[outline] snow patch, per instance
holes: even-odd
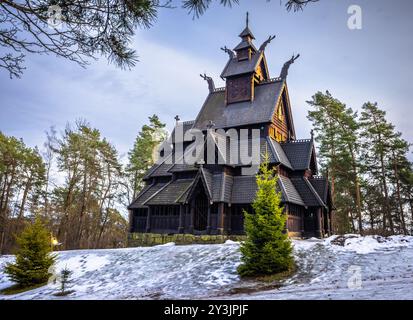
[[[72,276],[77,277],[81,276],[85,273],[95,271],[100,269],[110,262],[106,256],[101,256],[94,254],[90,254],[86,255],[76,256],[66,259],[63,258],[65,257],[59,256],[55,269],[58,275],[64,268],[71,270],[73,272]]]
[[[252,280],[241,280],[236,271],[241,262],[240,243],[228,240],[225,244],[176,246],[172,243],[154,247],[96,250],[58,251],[57,271],[66,267],[73,272],[69,290],[76,291],[65,297],[53,296],[58,290],[58,285],[51,284],[34,290],[11,296],[0,295],[0,299],[198,299],[218,298],[233,299],[413,299],[413,291],[411,287],[413,280],[413,237],[399,236],[390,237],[347,235],[343,237],[335,236],[325,239],[292,240],[294,256],[297,264],[297,272],[291,277],[283,282],[283,286],[275,290],[235,295],[230,293],[236,288],[260,286]],[[0,256],[0,289],[12,285],[4,271],[6,263],[15,261],[13,256]],[[349,271],[359,267],[362,287],[358,289],[349,289],[348,284],[349,278],[355,274]]]
[[[224,244],[229,245],[238,245],[241,243],[239,242],[238,242],[230,240],[226,240]]]
[[[402,235],[388,237],[384,237],[375,235],[371,236],[362,236],[354,234],[347,234],[343,236],[333,236],[324,240],[324,245],[331,246],[335,250],[355,251],[358,254],[368,254],[377,251],[385,251],[389,249],[400,247],[405,247],[409,246],[412,242],[413,237],[409,236],[400,236]]]
[[[155,247],[168,247],[177,245],[173,242],[168,242],[170,243],[160,244],[162,245],[158,245]]]

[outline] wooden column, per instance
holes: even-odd
[[[224,234],[224,203],[219,203],[218,208],[218,215],[217,220],[218,218],[217,224],[217,228],[218,234]]]
[[[210,234],[211,232],[211,205],[212,204],[208,203],[207,220],[207,229],[206,227],[207,234]]]
[[[150,233],[151,229],[151,223],[150,225],[151,215],[151,207],[149,206],[147,210],[147,214],[146,227],[146,233]]]
[[[228,233],[231,233],[232,229],[231,223],[232,213],[232,206],[228,206],[227,219],[227,229]]]
[[[185,207],[182,203],[180,206],[179,217],[179,222],[178,233],[184,233],[185,215]]]
[[[301,220],[301,237],[304,238],[305,230],[305,217],[306,209],[302,210],[300,206]]]
[[[191,201],[190,212],[190,219],[189,232],[192,233],[193,233],[194,229],[194,225],[195,211],[195,201],[193,201],[195,200]]]
[[[315,235],[317,237],[322,238],[322,232],[321,211],[322,209],[320,208],[318,209],[317,210],[315,216],[316,221],[315,222],[316,226]]]

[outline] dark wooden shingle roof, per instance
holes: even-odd
[[[279,180],[279,185],[281,188],[283,199],[286,202],[295,204],[303,206],[305,206],[305,204],[300,195],[296,189],[294,185],[289,178],[280,175]]]
[[[310,139],[306,140],[297,140],[284,143],[281,143],[281,146],[291,165],[294,170],[304,170],[310,168],[310,164],[313,148],[313,140]]]
[[[247,25],[241,33],[240,33],[239,37],[241,37],[241,38],[249,36],[250,37],[253,39],[255,39],[255,38],[252,32],[248,26]]]
[[[233,178],[233,183],[231,203],[236,204],[245,204],[253,202],[257,191],[256,176],[237,176]],[[291,203],[304,206],[305,204],[299,193],[289,178],[280,175],[278,182],[279,189],[281,192],[282,198],[282,202],[287,203]]]
[[[216,91],[209,94],[202,108],[195,121],[194,128],[202,130],[207,129],[211,120],[214,124],[214,128],[231,128],[239,126],[270,122],[272,118],[275,107],[279,97],[281,95],[284,81],[277,81],[273,80],[256,86],[255,91],[255,97],[253,101],[233,103],[228,106],[225,102],[225,91]]]
[[[166,183],[157,183],[159,184],[145,186],[134,201],[132,202],[128,208],[129,209],[133,209],[144,208],[146,207],[145,202],[164,187],[165,187]]]
[[[252,55],[251,59],[249,59],[238,61],[238,58],[234,57],[228,61],[221,74],[221,78],[235,77],[244,74],[253,73],[257,68],[263,57],[263,53],[257,52]],[[248,47],[252,45],[247,42],[243,41],[237,46],[235,50],[243,49],[243,47]],[[256,50],[255,47],[252,48]]]
[[[322,206],[326,206],[317,192],[307,178],[303,177],[299,177],[301,178],[291,178],[291,181],[294,186],[300,195],[306,206],[310,207],[311,206],[319,207]]]
[[[289,160],[279,142],[269,137],[267,137],[267,139],[269,143],[270,148],[274,156],[276,164],[277,163],[279,163],[290,169],[294,169],[293,168]]]
[[[178,180],[175,180],[167,184],[143,204],[147,205],[164,205],[179,204],[179,200],[181,197],[193,183],[193,179],[182,179]]]
[[[328,182],[326,178],[317,176],[318,177],[315,177],[308,179],[309,181],[317,192],[325,204],[327,204],[328,196]]]
[[[256,178],[254,175],[242,176],[231,176],[225,173],[219,173],[213,174],[204,168],[200,168],[196,179],[180,179],[172,181],[166,184],[162,183],[146,186],[139,195],[137,199],[129,206],[129,209],[133,209],[145,207],[148,205],[175,205],[186,202],[196,184],[203,182],[211,201],[238,204],[243,204],[252,203],[255,197],[257,191]],[[280,176],[278,181],[279,189],[282,194],[282,202],[289,203],[310,207],[314,206],[318,207],[322,206],[326,206],[328,188],[326,179],[320,178],[312,179],[308,179],[304,177],[288,178],[284,176]]]
[[[257,191],[256,178],[255,176],[235,176],[233,182],[232,195],[231,199],[231,203],[236,204],[247,204],[252,203],[255,197]]]

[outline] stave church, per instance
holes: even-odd
[[[208,82],[209,92],[195,120],[183,122],[176,116],[176,125],[170,139],[172,154],[164,158],[149,169],[144,178],[145,186],[128,208],[130,220],[130,233],[213,235],[244,235],[243,211],[253,212],[251,207],[257,188],[255,175],[243,173],[247,166],[243,161],[226,161],[232,150],[233,140],[222,132],[234,132],[239,133],[243,130],[258,132],[258,157],[262,159],[264,152],[271,165],[276,167],[279,176],[278,185],[285,213],[288,217],[286,228],[291,237],[322,237],[332,234],[332,213],[333,209],[330,186],[326,178],[318,175],[318,169],[313,134],[307,139],[297,139],[294,126],[292,107],[290,103],[287,79],[290,66],[300,55],[294,56],[284,64],[278,77],[271,79],[267,65],[265,49],[275,37],[271,35],[258,49],[254,44],[255,37],[249,27],[248,16],[246,26],[239,36],[241,39],[234,49],[221,48],[229,58],[220,76],[225,82],[225,87],[216,88],[213,79],[205,75],[201,76]],[[206,146],[208,140],[225,142],[213,145],[221,161],[209,162],[206,153],[200,153],[198,161],[194,163],[187,163],[175,155],[177,151],[191,152],[191,142],[173,135],[178,131],[185,133],[195,130],[203,133]],[[247,136],[250,142],[253,137]]]

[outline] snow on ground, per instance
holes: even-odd
[[[149,248],[129,248],[125,249],[64,251],[58,253],[57,272],[66,267],[74,272],[69,286],[73,293],[65,297],[59,297],[52,295],[58,291],[58,284],[51,284],[31,291],[11,296],[0,295],[0,299],[189,299],[208,299],[212,298],[227,299],[413,299],[413,237],[399,236],[388,237],[347,235],[343,237],[335,236],[325,239],[294,240],[294,253],[297,263],[297,273],[285,281],[280,288],[264,291],[262,283],[241,280],[236,273],[236,268],[240,262],[239,243],[230,241],[220,245],[198,245],[176,246],[172,243]],[[12,285],[3,272],[5,264],[14,260],[14,256],[0,256],[0,289]],[[250,292],[235,294],[233,292]]]

